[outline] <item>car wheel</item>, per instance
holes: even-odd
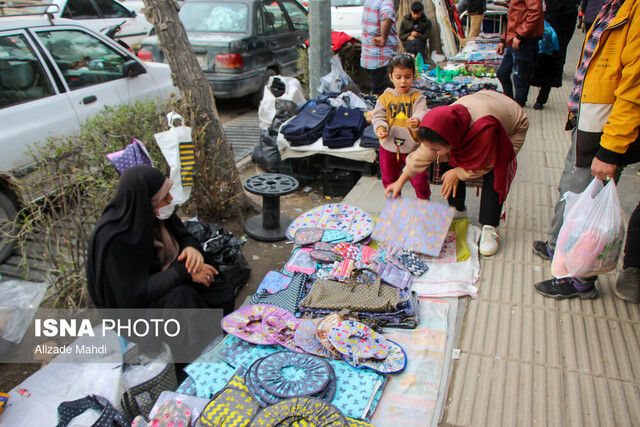
[[[270,78],[277,75],[276,71],[270,68],[266,72],[263,84],[259,90],[250,95],[250,100],[252,107],[259,108],[260,103],[262,99],[264,92],[264,87],[268,82]]]
[[[0,263],[4,262],[11,254],[13,250],[15,242],[13,238],[9,237],[13,233],[15,225],[13,222],[15,219],[17,212],[17,207],[13,200],[4,193],[0,193]]]

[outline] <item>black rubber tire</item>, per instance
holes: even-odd
[[[258,108],[263,97],[264,91],[264,87],[269,81],[270,77],[278,75],[276,71],[269,67],[266,71],[263,85],[259,90],[250,95],[249,94],[249,99],[252,106],[257,109]]]
[[[17,214],[17,206],[13,199],[4,193],[0,192],[0,225],[4,230],[5,224],[4,226],[5,221],[11,221],[11,226],[14,226],[13,222]],[[11,254],[14,248],[15,240],[4,237],[0,234],[0,263],[3,263]],[[13,231],[7,228],[6,231]]]

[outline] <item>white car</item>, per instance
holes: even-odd
[[[331,0],[331,26],[333,31],[339,31],[344,32],[353,37],[361,41],[362,41],[362,17],[364,0]]]
[[[101,111],[105,106],[132,103],[139,100],[168,99],[171,93],[179,93],[172,83],[169,65],[141,61],[116,42],[100,34],[80,26],[74,21],[63,19],[50,20],[40,17],[13,17],[0,17],[0,121],[2,128],[0,135],[0,219],[13,217],[21,197],[10,190],[16,176],[29,167],[31,159],[27,154],[30,146],[44,141],[47,137],[73,134],[79,132],[81,122]],[[0,262],[7,256],[5,245],[0,242]]]
[[[54,18],[63,18],[75,20],[81,25],[94,31],[103,33],[113,26],[121,24],[121,29],[115,37],[120,39],[132,47],[137,47],[148,34],[152,26],[146,19],[143,13],[139,13],[115,0],[47,0],[51,5],[47,8],[47,12],[51,13]],[[31,10],[42,12],[42,8],[32,7]]]

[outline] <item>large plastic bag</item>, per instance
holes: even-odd
[[[10,280],[0,284],[0,338],[13,343],[19,343],[24,336],[31,322],[35,313],[43,299],[48,285],[45,283],[37,283],[20,280]]]
[[[539,53],[542,54],[551,56],[552,55],[560,50],[559,41],[556,31],[553,28],[547,21],[544,21],[544,31],[542,39],[539,42]]]
[[[223,228],[216,225],[204,222],[190,221],[183,223],[188,231],[202,244],[205,262],[215,267],[219,272],[222,277],[222,282],[216,285],[220,288],[224,287],[235,295],[237,295],[240,289],[247,283],[251,273],[251,269],[242,252],[242,241],[234,236]]]
[[[182,124],[182,117],[171,111],[167,116],[170,129],[167,131],[155,134],[154,137],[170,168],[170,178],[173,183],[170,192],[173,198],[172,204],[161,209],[160,213],[167,212],[172,212],[174,207],[183,204],[189,199],[193,182],[193,177],[195,173],[195,149],[191,134],[191,128]]]
[[[330,61],[331,71],[320,79],[320,84],[318,88],[318,93],[322,93],[327,91],[340,93],[348,91],[352,91],[356,94],[360,93],[357,86],[344,70],[342,64],[338,55],[333,55]]]
[[[296,78],[280,76],[271,76],[264,88],[264,92],[263,97],[260,103],[258,111],[259,125],[262,130],[268,129],[271,125],[277,113],[276,104],[276,99],[292,101],[297,105],[305,104],[306,100],[301,84]],[[281,85],[284,84],[284,91]]]
[[[585,277],[608,272],[615,268],[620,254],[625,234],[623,213],[614,181],[612,179],[605,187],[600,179],[595,178],[581,194],[567,192],[563,197],[566,201],[563,224],[559,233],[552,263],[552,274],[556,277]]]
[[[258,142],[255,146],[252,155],[252,161],[258,165],[262,169],[267,172],[274,173],[278,173],[280,170],[281,156],[277,144],[277,132],[274,133],[269,130],[261,130],[260,137]]]

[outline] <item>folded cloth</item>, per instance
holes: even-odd
[[[306,107],[292,119],[281,127],[280,131],[287,140],[294,146],[310,145],[320,138],[325,127],[333,115],[333,107],[327,104],[319,104],[315,105],[310,105]]]
[[[344,107],[339,107],[326,125],[322,133],[323,145],[332,148],[342,148],[352,146],[361,136],[366,123],[363,113],[361,110]]]
[[[268,304],[283,308],[291,313],[295,314],[299,302],[302,297],[302,293],[305,282],[308,276],[305,274],[297,273],[286,288],[275,293],[271,293],[265,290],[255,294],[251,298],[251,304]]]
[[[375,133],[373,125],[368,125],[363,131],[360,141],[360,146],[367,148],[378,148],[380,144],[379,143],[379,139]]]
[[[411,283],[413,279],[412,274],[406,271],[400,269],[394,265],[389,263],[378,263],[378,266],[376,270],[380,275],[382,281],[390,285],[400,289],[407,289]]]

